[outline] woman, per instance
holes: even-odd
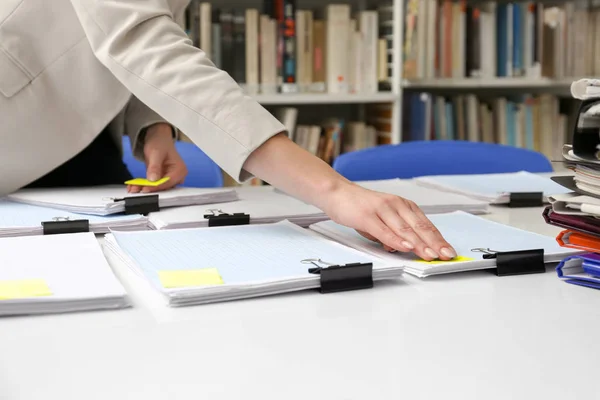
[[[168,175],[171,181],[157,189],[164,190],[182,181],[187,171],[173,145],[179,128],[230,175],[240,181],[256,176],[290,194],[322,209],[335,221],[355,229],[373,240],[379,241],[390,251],[413,251],[425,260],[454,258],[455,252],[415,204],[399,197],[367,190],[349,182],[320,160],[297,146],[286,137],[284,126],[253,99],[245,95],[228,74],[216,68],[201,50],[194,47],[176,21],[187,5],[188,0],[3,0],[0,4],[0,114],[2,141],[0,163],[4,172],[0,195],[25,187],[121,183],[128,175],[120,160],[118,144],[123,131],[130,136],[135,154],[147,163],[149,180]]]

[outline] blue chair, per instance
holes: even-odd
[[[184,183],[179,186],[190,187],[213,188],[223,186],[223,176],[219,166],[194,144],[185,142],[178,141],[175,145],[177,150],[187,166],[188,174]],[[131,174],[135,177],[146,177],[146,165],[142,162],[134,158],[130,143],[129,138],[123,136],[123,160]]]
[[[334,169],[351,181],[368,180],[378,180],[398,178],[408,179],[420,176],[437,175],[505,173],[524,171],[535,173],[549,172],[553,171],[551,163],[543,154],[530,150],[508,146],[478,142],[456,141],[414,141],[395,145],[385,145],[343,154],[336,158],[333,165]]]

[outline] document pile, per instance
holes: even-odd
[[[0,270],[0,315],[56,313],[91,310],[124,308],[130,306],[125,290],[113,274],[104,256],[97,240],[92,232],[71,234],[0,239],[0,253],[3,257],[2,266]]]
[[[125,266],[134,271],[136,276],[148,283],[172,306],[182,306],[239,299],[322,287],[321,278],[325,278],[324,271],[338,275],[347,273],[356,281],[355,273],[368,271],[370,281],[395,278],[402,274],[402,268],[396,263],[390,263],[334,242],[287,221],[271,224],[218,227],[207,229],[189,229],[135,232],[116,232],[107,235],[104,244],[109,260],[118,260],[116,268]]]
[[[554,182],[549,178],[527,172],[523,171],[514,173],[484,174],[462,175],[428,176],[415,178],[417,184],[436,189],[460,194],[492,204],[509,204],[513,201],[517,202],[521,195],[539,194],[539,203],[546,202],[549,195],[571,192],[569,190]]]
[[[66,221],[79,221],[83,219],[88,221],[89,231],[98,234],[107,233],[111,230],[143,230],[147,229],[148,223],[147,217],[140,215],[116,215],[110,216],[82,215],[46,207],[42,207],[8,201],[4,200],[0,200],[0,237],[40,235],[45,232],[45,227],[48,223]]]
[[[166,229],[193,228],[211,226],[216,220],[212,218],[228,215],[241,214],[241,219],[245,217],[250,224],[261,224],[278,222],[287,220],[300,226],[305,227],[317,222],[327,220],[328,216],[319,209],[289,196],[277,192],[271,187],[245,187],[237,189],[239,201],[212,204],[204,206],[193,206],[169,209],[149,214],[149,224],[152,229]]]
[[[571,87],[572,96],[581,100],[577,123],[574,129],[572,145],[563,145],[563,162],[575,173],[571,176],[561,176],[552,178],[572,193],[552,195],[550,199],[551,205],[544,210],[543,216],[548,224],[563,228],[556,238],[559,243],[566,248],[577,249],[585,253],[567,257],[557,267],[557,275],[567,283],[600,289],[600,208],[600,137],[597,132],[600,127],[600,92],[599,81],[594,79],[583,79],[573,83]]]
[[[137,198],[155,200],[158,195],[157,207],[161,209],[172,207],[233,201],[237,200],[237,195],[234,189],[208,189],[179,187],[155,194],[140,193],[134,194],[127,193],[126,186],[102,186],[98,187],[47,189],[23,189],[6,197],[11,201],[58,209],[76,213],[98,215],[104,216],[126,212],[126,200]]]
[[[560,247],[553,238],[529,232],[487,220],[483,218],[462,212],[452,213],[432,215],[428,217],[447,240],[456,250],[458,255],[454,260],[446,261],[425,261],[411,253],[392,253],[385,251],[381,245],[366,239],[355,231],[332,221],[321,222],[311,226],[311,229],[343,244],[372,255],[379,257],[388,262],[402,265],[406,272],[421,278],[441,274],[474,270],[497,268],[498,257],[502,254],[509,254],[524,251],[519,255],[530,256],[527,252],[540,255],[538,268],[544,270],[544,263],[557,262],[567,256],[578,252]]]
[[[470,198],[465,195],[443,191],[417,184],[414,180],[390,179],[392,180],[367,181],[357,182],[359,185],[368,189],[399,196],[414,202],[420,207],[423,212],[428,214],[445,213],[456,211],[462,211],[474,214],[482,214],[488,212],[488,203],[482,200]]]

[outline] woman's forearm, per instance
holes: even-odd
[[[283,133],[270,139],[252,153],[244,165],[244,169],[290,195],[323,209],[325,206],[324,202],[328,195],[351,183],[336,172],[327,164],[323,161],[294,143]]]
[[[332,220],[355,229],[366,237],[381,243],[389,250],[412,251],[427,261],[437,258],[446,260],[456,257],[456,252],[414,202],[392,195],[368,190],[345,179],[324,162],[295,144],[283,133],[270,139],[252,153],[244,165],[245,170],[293,196],[316,206],[328,214]]]

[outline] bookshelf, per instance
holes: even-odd
[[[400,52],[403,0],[196,0],[192,0],[181,23],[195,45],[203,49],[217,66],[227,72],[254,98],[277,116],[278,109],[289,110],[296,107],[293,117],[282,118],[300,125],[307,119],[314,126],[314,115],[321,115],[324,106],[333,111],[331,117],[344,120],[344,133],[349,125],[358,122],[370,123],[366,119],[372,111],[381,109],[385,117],[379,115],[379,127],[387,131],[378,133],[377,144],[399,143],[401,137],[400,126],[401,87],[399,79],[399,62],[394,55]],[[295,63],[292,86],[287,83],[286,62],[288,44],[285,29],[289,28],[286,11],[289,6],[292,10],[293,57]],[[324,37],[319,39],[316,29],[317,21],[324,23]],[[234,61],[224,54],[226,46],[234,47]],[[270,66],[262,59],[273,60],[273,56],[282,66]],[[342,35],[338,25],[349,28],[348,35]],[[300,54],[303,47],[309,48],[310,57]],[[215,37],[221,37],[221,43],[216,45],[219,49],[215,52]],[[274,26],[263,20],[265,16],[275,22]],[[325,71],[317,71],[316,64],[322,64]],[[242,20],[244,24],[238,27],[235,20]],[[312,65],[312,71],[307,73],[307,65]],[[335,79],[343,76],[343,84]],[[313,26],[310,35],[305,32]],[[241,66],[240,60],[245,60],[245,65]],[[283,24],[283,32],[277,29]],[[272,29],[275,33],[275,39],[271,35]],[[236,46],[238,40],[245,42]],[[219,26],[217,31],[213,30],[215,25]],[[281,4],[281,12],[276,8]],[[233,24],[228,28],[231,19]]]
[[[370,137],[336,145],[338,153],[373,145],[396,144],[409,140],[450,139],[490,141],[542,151],[550,158],[557,158],[558,148],[570,133],[576,106],[569,100],[571,83],[582,76],[600,76],[600,0],[505,1],[451,0],[192,0],[184,24],[191,37],[206,35],[206,23],[222,23],[223,12],[239,10],[228,17],[253,20],[250,30],[232,25],[232,41],[243,40],[245,44],[235,48],[235,65],[219,66],[231,74],[251,96],[295,129],[315,133],[315,116],[322,118],[327,114],[344,121],[343,136]],[[328,10],[333,5],[348,7],[344,20],[350,32],[340,41],[327,42],[328,37],[338,37],[340,30],[326,31],[318,45],[313,27],[310,41],[300,29],[309,20],[313,25],[318,20],[328,24],[342,15]],[[358,37],[363,42],[368,35],[361,25],[361,14],[372,10],[377,16],[377,51],[368,51],[353,44]],[[278,59],[285,66],[287,44],[283,30],[290,22],[294,28],[288,33],[294,36],[290,59],[296,64],[291,85],[287,85],[285,67],[271,68],[262,59]],[[331,79],[328,62],[323,62],[325,71],[315,72],[317,54],[344,71],[344,86]],[[376,88],[362,83],[368,80],[361,69],[376,64]],[[279,3],[292,7],[293,15],[287,20],[270,11]],[[310,60],[302,62],[298,49],[308,42],[312,43]],[[315,148],[316,144],[298,134],[295,140],[301,145]],[[312,73],[300,72],[300,65],[313,65]],[[270,27],[260,18],[265,15],[277,24]],[[369,128],[375,128],[377,138],[374,142]],[[272,29],[276,38],[262,35]],[[238,60],[245,60],[246,64],[239,70]],[[425,108],[415,111],[420,102],[426,104]],[[217,31],[216,37],[222,38],[226,31]],[[264,48],[280,53],[262,53]],[[328,52],[328,47],[333,47],[333,57]],[[200,48],[201,37],[195,39]],[[451,125],[441,130],[443,124]]]
[[[402,85],[404,89],[433,90],[480,90],[497,89],[519,91],[535,90],[542,89],[540,90],[556,91],[567,94],[570,90],[571,83],[578,78],[562,79],[540,78],[506,77],[491,77],[489,78],[437,78],[425,79],[403,80]]]
[[[316,93],[284,94],[260,94],[253,96],[257,101],[263,105],[308,105],[312,104],[316,105],[327,104],[362,104],[385,103],[394,103],[399,97],[399,95],[390,91],[391,92],[382,92],[370,94],[352,94],[346,95],[338,94]]]
[[[402,58],[399,75],[401,99],[400,118],[402,125],[400,141],[452,139],[498,143],[540,151],[550,159],[560,159],[562,145],[570,140],[577,115],[579,102],[571,98],[570,87],[573,81],[586,77],[599,76],[600,69],[600,0],[574,0],[520,1],[405,0],[402,28]]]

